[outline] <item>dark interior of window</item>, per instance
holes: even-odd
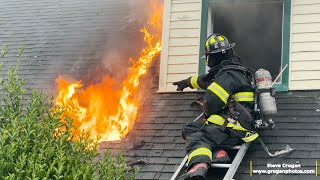
[[[241,63],[256,70],[262,68],[269,70],[274,80],[281,70],[282,39],[283,3],[279,2],[268,3],[266,0],[266,3],[248,3],[214,4],[212,7],[212,18],[213,32],[224,35],[232,42],[236,43],[235,50],[236,54],[241,58]]]

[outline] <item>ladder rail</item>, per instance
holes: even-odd
[[[234,149],[238,150],[238,151],[234,159],[231,164],[222,164],[216,163],[211,164],[211,167],[218,168],[228,168],[228,170],[223,179],[224,180],[229,180],[233,179],[233,178],[245,155],[245,154],[249,147],[250,146],[250,142],[246,143],[244,143],[240,146],[235,146],[230,149]],[[188,159],[188,155],[186,155],[173,175],[170,180],[176,180],[184,168],[186,168]],[[201,113],[193,122],[194,122],[200,119],[204,114],[205,113]]]
[[[241,146],[241,147],[238,151],[234,159],[223,180],[229,180],[233,179],[233,178],[245,155],[251,143],[249,142],[247,143],[243,143]]]
[[[237,154],[232,163],[233,164],[215,163],[211,164],[211,167],[214,168],[227,168],[229,169],[225,176],[225,177],[229,178],[229,179],[225,179],[228,180],[230,180],[230,178],[228,177],[233,177],[237,170],[246,152],[249,147],[250,143],[244,143],[240,146],[234,146],[230,149],[238,150]],[[176,180],[183,169],[184,167],[185,169],[187,165],[188,155],[186,155],[173,175],[170,180]],[[230,171],[232,169],[234,169],[234,171]],[[229,172],[229,175],[228,173]]]
[[[172,176],[170,180],[176,180],[178,176],[184,167],[187,162],[188,158],[188,155],[186,155],[183,160],[180,164],[178,168],[175,172],[173,176]],[[194,120],[192,121],[194,122],[198,121],[204,114],[204,112],[202,113]]]
[[[183,160],[180,164],[179,166],[172,177],[171,178],[170,180],[176,180],[177,179],[179,174],[180,174],[182,170],[185,166],[186,162],[187,164],[188,156],[186,155]]]

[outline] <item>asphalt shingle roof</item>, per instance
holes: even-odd
[[[320,91],[306,91],[302,92],[296,92],[278,93],[277,97],[278,109],[277,117],[273,120],[276,122],[276,130],[265,130],[260,132],[262,138],[272,152],[279,150],[284,149],[286,144],[287,144],[296,149],[294,152],[281,158],[271,158],[263,151],[261,146],[256,141],[250,148],[246,156],[239,169],[236,179],[247,179],[249,174],[249,161],[251,160],[253,164],[253,169],[270,169],[266,167],[268,163],[273,164],[300,164],[301,168],[296,169],[316,170],[316,161],[319,160],[320,154],[319,138],[320,130]],[[288,179],[292,180],[305,179],[318,179],[315,174],[307,175],[293,175],[274,174],[270,175],[254,175],[254,179]]]
[[[119,1],[107,0],[103,1],[97,0],[82,1],[68,0],[41,0],[37,1],[27,0],[18,0],[12,1],[0,0],[2,9],[0,12],[0,45],[8,45],[9,50],[4,63],[4,71],[10,66],[16,64],[17,57],[16,48],[22,46],[25,48],[19,74],[29,79],[27,87],[39,88],[50,92],[54,86],[54,80],[58,74],[72,74],[75,78],[82,77],[94,69],[101,58],[115,43],[113,38],[120,32],[125,22],[124,19],[129,13],[128,1]],[[129,28],[126,32],[130,32]]]
[[[320,92],[315,92],[307,91],[305,92],[290,92],[277,94],[278,110],[278,115],[274,120],[276,123],[276,129],[272,130],[261,130],[260,133],[262,138],[272,153],[283,148],[288,144],[297,150],[288,155],[280,158],[272,158],[267,155],[258,142],[254,142],[250,147],[236,174],[235,179],[249,179],[249,162],[253,161],[253,169],[267,169],[267,163],[276,164],[300,164],[303,169],[315,170],[316,162],[320,156],[319,141],[320,127]],[[191,107],[190,104],[199,97],[203,95],[202,93],[184,93],[182,94],[156,94],[150,100],[145,103],[148,108],[146,117],[142,118],[135,126],[135,132],[137,137],[143,139],[146,143],[140,148],[127,152],[127,157],[144,161],[146,164],[141,166],[141,171],[136,179],[170,179],[185,155],[185,146],[184,141],[181,137],[181,130],[184,124],[193,120],[200,114],[199,108]],[[263,175],[254,175],[253,179],[316,179],[316,175],[283,175],[279,174]],[[223,171],[219,170],[211,170],[208,179],[217,179],[221,178]]]
[[[184,124],[193,120],[201,113],[198,107],[189,105],[202,95],[197,93],[175,94],[156,94],[154,93],[144,104],[142,108],[143,110],[140,118],[138,119],[133,131],[126,141],[125,146],[127,148],[126,155],[130,161],[134,162],[141,161],[146,164],[141,166],[141,169],[137,179],[170,179],[185,155],[185,146],[183,138],[181,136],[181,129]],[[102,143],[102,146],[109,148],[113,148],[117,149],[123,142],[117,143]],[[142,146],[136,149],[131,148],[142,143],[140,142],[143,141]]]

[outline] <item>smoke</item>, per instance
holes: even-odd
[[[94,111],[88,111],[89,117],[93,114],[96,119],[101,119],[101,124],[105,122],[98,115],[103,113],[103,119],[108,116],[111,123],[117,122],[114,127],[117,133],[122,132],[127,133],[123,130],[131,130],[137,116],[139,110],[146,110],[143,108],[139,109],[150,96],[152,78],[150,78],[150,71],[146,68],[150,67],[150,63],[154,61],[155,55],[159,54],[160,48],[160,39],[152,38],[162,30],[159,26],[154,27],[154,25],[158,25],[161,20],[161,13],[162,8],[157,9],[153,12],[148,10],[154,9],[154,1],[147,1],[152,3],[150,8],[139,7],[150,12],[145,20],[138,14],[141,12],[133,13],[137,10],[130,11],[130,15],[125,17],[125,28],[121,27],[118,32],[114,33],[112,37],[106,45],[103,57],[98,65],[85,79],[81,78],[83,86],[75,92],[74,99],[85,109],[94,109]],[[58,99],[65,99],[65,95],[60,95],[63,91],[63,86],[60,86]],[[114,113],[105,113],[106,108],[114,111]],[[113,103],[109,99],[115,97],[118,99]],[[70,105],[71,109],[75,109],[78,107]],[[143,76],[147,71],[149,76]],[[64,87],[69,89],[68,85]],[[129,56],[132,57],[129,61]],[[96,121],[100,124],[99,120]],[[63,82],[63,78],[60,80]],[[145,113],[140,113],[144,115]]]
[[[102,9],[97,9],[97,13],[83,19],[77,19],[74,24],[69,24],[70,27],[79,27],[74,34],[66,34],[73,42],[56,42],[59,46],[63,47],[64,51],[56,51],[60,56],[57,60],[50,57],[52,62],[56,63],[50,66],[49,71],[58,75],[62,75],[62,77],[70,82],[81,81],[83,90],[92,85],[100,84],[106,76],[113,79],[113,89],[120,89],[124,80],[127,76],[133,61],[138,59],[141,54],[141,50],[146,45],[144,41],[144,35],[140,30],[146,25],[147,21],[154,13],[151,4],[155,3],[161,5],[163,0],[133,0],[117,1],[107,0],[101,2]],[[154,81],[158,80],[156,76],[159,68],[159,57],[157,57],[151,67],[147,74],[142,77],[141,82],[141,87],[137,96],[144,98],[151,93],[150,88],[153,88]],[[51,83],[48,88],[51,95],[56,95],[58,91],[56,83]],[[83,25],[88,26],[92,26],[92,31],[84,33],[86,30],[81,27]]]
[[[128,68],[134,63],[129,59],[136,60],[140,56],[141,50],[145,45],[143,40],[144,34],[139,30],[142,29],[152,14],[150,6],[150,0],[128,0],[129,10],[126,16],[121,19],[121,25],[118,31],[112,34],[105,47],[105,51],[101,60],[101,64],[104,70],[102,71],[114,79],[121,81],[126,77]],[[101,67],[98,68],[101,69]]]
[[[65,0],[56,0],[48,1],[40,0],[36,2],[29,0],[17,0],[17,3],[4,3],[4,9],[0,14],[7,18],[3,18],[3,22],[4,26],[0,26],[0,31],[5,33],[0,35],[0,44],[7,44],[11,51],[9,52],[15,52],[15,48],[21,44],[25,48],[22,61],[26,74],[30,87],[43,89],[47,91],[51,94],[55,94],[54,89],[55,85],[54,80],[58,75],[69,76],[69,79],[82,80],[85,86],[91,82],[99,82],[106,74],[120,81],[127,73],[128,67],[132,64],[129,60],[130,56],[135,59],[139,56],[140,50],[143,45],[143,35],[139,30],[143,25],[152,13],[149,4],[157,0],[122,0],[118,1],[112,0],[91,0],[87,1]],[[11,10],[17,8],[24,12],[24,16]],[[10,60],[6,65],[15,62]],[[11,55],[13,60],[17,56]],[[40,9],[36,13],[34,9]]]
[[[264,68],[269,70],[274,78],[280,72],[282,40],[282,28],[283,6],[282,2],[268,2],[266,3],[233,3],[215,4],[213,7],[213,31],[224,35],[232,42],[236,42],[235,50],[236,54],[240,57],[243,64],[254,69]]]

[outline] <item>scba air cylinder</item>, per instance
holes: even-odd
[[[260,104],[261,108],[261,112],[266,116],[274,116],[276,113],[277,115],[277,108],[275,98],[273,95],[272,84],[272,78],[270,72],[264,69],[259,69],[255,74],[256,84],[259,94]]]

